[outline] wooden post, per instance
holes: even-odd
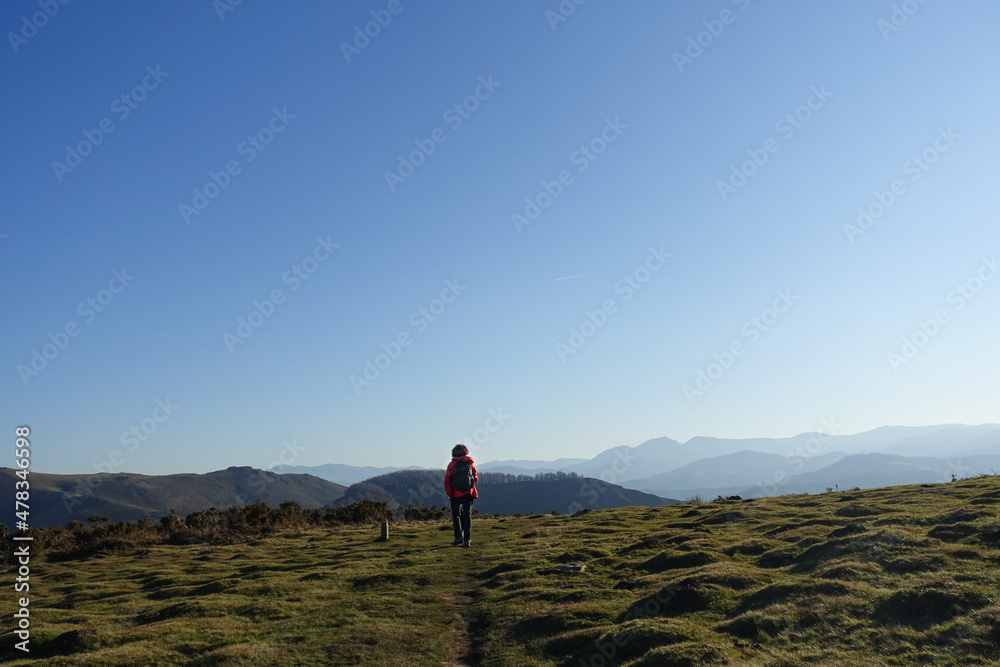
[[[389,524],[387,519],[383,519],[381,522],[381,538],[380,536],[381,541],[388,541],[388,528]]]

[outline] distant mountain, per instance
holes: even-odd
[[[572,466],[584,463],[589,459],[579,458],[560,458],[552,461],[526,460],[515,460],[493,461],[482,463],[477,463],[478,470],[511,474],[534,474],[540,472],[566,471]]]
[[[835,437],[816,433],[804,433],[787,438],[724,439],[698,436],[682,444],[669,438],[659,438],[647,441],[635,447],[621,446],[605,450],[587,462],[570,466],[566,470],[623,484],[642,478],[669,472],[699,460],[726,455],[748,450],[783,456],[806,453],[812,456],[841,449]]]
[[[678,501],[606,483],[600,480],[566,475],[544,474],[529,480],[497,473],[481,472],[477,487],[480,497],[474,505],[480,512],[508,514],[546,513],[555,510],[566,513],[586,508],[591,509],[613,508],[633,505],[654,506],[673,503]],[[421,470],[417,471],[399,471],[367,480],[348,488],[335,504],[344,505],[364,499],[370,499],[389,502],[391,506],[406,506],[412,503],[426,505],[449,505],[443,487],[444,470]]]
[[[934,425],[922,427],[894,426],[885,426],[857,434],[832,436],[830,443],[830,448],[852,454],[880,452],[896,443],[908,438],[941,430],[947,426]]]
[[[993,439],[984,437],[976,442],[973,447],[957,454],[958,458],[982,455],[1000,455],[1000,439],[994,441],[990,444],[980,444],[986,441]]]
[[[309,474],[334,483],[348,486],[372,477],[402,470],[421,470],[419,466],[397,467],[391,467],[356,466],[341,464],[326,464],[317,466],[280,466],[272,468],[272,472],[283,474]]]
[[[824,468],[847,456],[844,452],[833,452],[809,458],[788,458],[775,454],[744,450],[739,452],[699,460],[668,472],[627,482],[628,487],[655,492],[663,489],[682,490],[721,488],[731,488],[754,485],[759,481],[772,479],[776,471],[785,470],[786,474],[808,472]]]
[[[646,441],[635,447],[619,446],[605,450],[587,461],[569,466],[564,470],[586,476],[609,480],[615,483],[620,483],[639,477],[665,472],[701,457],[691,455],[678,441],[663,437]]]
[[[769,469],[765,459],[742,456],[728,460],[730,464],[742,464],[753,481],[742,479],[725,465],[722,473],[715,472],[717,480],[728,480],[729,484],[709,484],[693,487],[691,480],[702,482],[712,479],[711,475],[696,476],[699,470],[714,470],[713,458],[692,465],[692,475],[686,479],[681,475],[671,477],[676,471],[662,477],[637,480],[643,490],[656,494],[685,499],[698,495],[705,499],[711,499],[717,496],[739,495],[745,498],[798,493],[822,493],[828,488],[848,489],[853,487],[870,488],[925,483],[937,483],[950,481],[953,475],[958,478],[1000,473],[1000,455],[977,455],[958,458],[906,457],[888,454],[873,453],[844,456],[825,466],[809,471],[804,466],[800,475],[783,460],[771,459],[777,466]],[[821,463],[823,457],[816,457],[815,464]],[[725,461],[728,457],[718,457]]]
[[[906,456],[953,457],[963,452],[1000,444],[1000,425],[992,424],[986,424],[977,426],[957,425],[946,425],[937,427],[927,432],[922,432],[902,439],[891,445],[880,450],[882,453]]]
[[[818,446],[809,442],[814,439],[820,446],[828,447],[834,436],[809,432],[785,438],[755,438],[733,439],[699,436],[694,437],[685,442],[683,447],[692,454],[700,454],[699,458],[729,454],[747,450],[780,455],[785,455],[794,451],[798,448],[804,451],[809,444],[814,449]]]
[[[1000,456],[976,456],[960,458],[908,457],[877,453],[848,456],[831,465],[816,471],[793,476],[784,484],[780,485],[779,493],[815,493],[824,491],[828,487],[838,486],[841,490],[854,487],[869,488],[920,483],[937,483],[950,481],[953,474],[958,478],[968,477],[978,474],[989,474],[993,471],[1000,472]]]
[[[920,427],[888,426],[857,434],[843,435],[809,432],[786,438],[765,438],[731,439],[697,436],[683,443],[667,438],[652,439],[634,447],[622,446],[607,449],[588,461],[557,468],[632,486],[629,482],[672,471],[699,460],[732,454],[746,450],[792,458],[797,456],[810,461],[834,452],[841,452],[849,455],[882,452],[906,456],[952,456],[962,453],[1000,453],[1000,424],[985,424],[977,426],[943,425]]]
[[[63,475],[30,472],[30,505],[29,526],[61,525],[73,520],[85,521],[90,515],[103,514],[114,520],[134,521],[146,517],[157,519],[175,509],[182,515],[212,507],[222,508],[259,499],[275,507],[286,501],[295,501],[305,508],[315,508],[329,505],[342,495],[346,487],[311,475],[293,474],[281,475],[248,467],[232,467],[205,474],[181,474],[154,476],[126,473]],[[0,467],[0,495],[14,499],[16,477],[14,469]],[[15,526],[14,505],[12,501],[0,510],[0,521],[10,527]]]

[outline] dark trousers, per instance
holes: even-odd
[[[456,539],[470,540],[471,524],[471,511],[474,500],[471,494],[467,494],[451,498],[451,505],[454,529]]]

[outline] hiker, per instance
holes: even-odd
[[[452,460],[447,468],[444,483],[446,493],[450,500],[451,504],[455,538],[452,545],[470,547],[471,521],[471,511],[473,502],[479,496],[475,485],[478,481],[478,474],[472,458],[468,456],[468,448],[462,444],[456,444],[452,450]]]

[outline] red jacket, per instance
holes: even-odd
[[[478,483],[478,474],[472,458],[468,456],[461,456],[459,457],[454,457],[447,468],[444,483],[444,487],[449,498],[471,494],[472,498],[478,498],[478,491],[474,485],[471,492],[457,491],[453,490],[452,485],[452,474],[457,461],[464,460],[470,464],[473,474],[474,483]]]

